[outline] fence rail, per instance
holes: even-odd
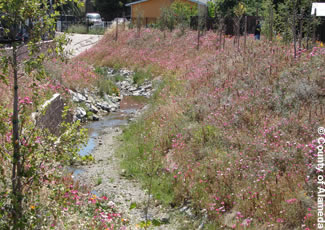
[[[57,31],[60,32],[66,32],[73,26],[82,26],[86,28],[87,30],[98,29],[104,29],[108,28],[112,25],[113,21],[104,21],[100,23],[94,24],[89,24],[83,22],[73,21],[57,21],[56,28]]]
[[[223,23],[225,33],[229,35],[234,35],[235,33],[234,28],[235,30],[235,18],[229,17],[224,18],[223,22],[222,22],[216,18],[206,17],[203,21],[203,25],[201,26],[205,28],[205,29],[210,30],[219,29],[218,27],[222,25]],[[247,33],[251,34],[255,32],[256,21],[261,19],[261,17],[253,16],[247,16]],[[198,26],[198,16],[193,16],[190,21],[190,25],[191,29],[197,30]],[[245,17],[242,17],[240,23],[240,33],[243,34],[245,26]]]

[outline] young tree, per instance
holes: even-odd
[[[26,159],[22,150],[22,144],[25,139],[20,136],[24,130],[22,126],[22,121],[24,118],[19,109],[19,80],[22,76],[30,78],[30,82],[36,81],[44,77],[45,72],[42,64],[46,58],[55,53],[62,57],[64,40],[62,37],[54,37],[55,31],[55,18],[59,13],[55,10],[58,6],[67,2],[66,0],[62,0],[50,5],[48,0],[0,0],[0,10],[3,14],[2,19],[4,22],[4,37],[8,38],[6,40],[10,45],[10,49],[2,50],[2,55],[0,60],[1,70],[1,77],[3,81],[13,82],[12,93],[13,95],[11,124],[12,122],[12,154],[9,159],[12,165],[11,176],[11,216],[13,229],[24,229],[24,220],[23,216],[24,212],[23,205],[24,196],[23,191],[23,179],[26,174],[24,163]],[[28,42],[22,43],[18,34],[22,31],[28,35]],[[45,43],[41,40],[46,36],[54,40],[50,43]],[[36,84],[32,84],[35,89],[35,98],[37,97],[36,88]],[[70,0],[77,3],[77,0]]]
[[[244,15],[246,11],[245,5],[244,4],[240,2],[234,9],[234,13],[236,17],[235,18],[234,23],[235,35],[236,35],[234,40],[234,44],[236,44],[236,42],[239,50],[240,31],[240,24],[241,20]]]

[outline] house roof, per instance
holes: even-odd
[[[207,5],[208,0],[189,0],[189,1],[199,4]],[[138,0],[140,1],[136,1],[131,3],[125,4],[125,6],[129,6],[137,4],[144,2],[150,1],[148,0]]]
[[[311,14],[314,15],[315,13],[315,9],[316,11],[316,16],[325,16],[325,3],[312,3],[312,9]]]

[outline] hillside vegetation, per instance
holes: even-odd
[[[218,33],[206,32],[201,38],[200,50],[196,50],[197,40],[197,32],[188,32],[180,37],[178,31],[164,34],[158,30],[146,29],[139,34],[136,30],[123,31],[119,36],[119,40],[115,43],[113,34],[106,34],[103,40],[90,50],[81,55],[81,59],[97,66],[125,67],[149,71],[160,79],[161,83],[152,101],[150,110],[138,121],[125,130],[123,137],[125,144],[120,151],[124,160],[122,164],[129,176],[140,178],[146,186],[150,186],[156,198],[167,204],[178,205],[188,201],[197,214],[207,213],[211,229],[229,228],[240,229],[265,229],[270,228],[283,229],[314,229],[316,225],[316,196],[317,190],[315,165],[317,161],[315,145],[315,139],[319,137],[316,129],[325,122],[324,93],[325,83],[324,67],[325,62],[324,49],[317,47],[309,51],[303,50],[297,59],[294,59],[292,48],[276,42],[254,41],[252,37],[248,38],[246,51],[233,46],[233,38],[226,38],[224,49],[220,46]]]

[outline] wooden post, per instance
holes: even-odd
[[[270,5],[269,12],[270,16],[269,14],[269,21],[270,19],[269,24],[269,40],[272,41],[273,39],[273,7],[274,6]]]
[[[125,31],[125,12],[123,10],[123,31]]]
[[[89,31],[89,19],[87,17],[86,22],[86,27],[87,29],[86,30],[88,35]]]
[[[116,30],[115,41],[119,40],[118,39],[118,18],[116,18]]]
[[[237,23],[236,19],[232,18],[233,24],[233,35],[234,33],[233,45],[235,48],[236,43],[237,31]]]
[[[225,29],[223,32],[223,51],[225,48],[225,44],[226,40]]]
[[[306,49],[309,50],[309,38],[310,28],[308,28],[306,42]]]
[[[240,22],[242,17],[240,17],[239,19],[238,17],[237,30],[237,48],[239,52],[240,42],[240,31],[241,23]]]
[[[221,50],[222,40],[222,35],[223,27],[222,22],[220,22],[219,29],[219,47]]]
[[[316,14],[317,16],[316,12],[317,14],[317,10],[315,7],[315,11],[313,17],[313,38],[312,43],[313,41],[313,46],[315,46],[316,42]]]
[[[146,28],[148,28],[148,18],[146,16],[145,20]]]
[[[245,16],[245,20],[244,24],[245,22],[244,29],[244,53],[246,50],[246,46],[247,32],[247,16]]]
[[[299,30],[299,49],[302,49],[302,38],[303,22],[303,10],[304,9],[300,8],[300,12],[299,19],[300,20],[299,23],[300,23]]]
[[[297,13],[296,6],[296,2],[294,5],[293,19],[292,30],[294,42],[294,57],[296,58],[297,51],[296,48],[296,39],[297,41],[296,37],[297,39],[296,30],[296,17]]]
[[[198,21],[198,31],[197,44],[197,50],[199,50],[200,42],[200,26]]]

